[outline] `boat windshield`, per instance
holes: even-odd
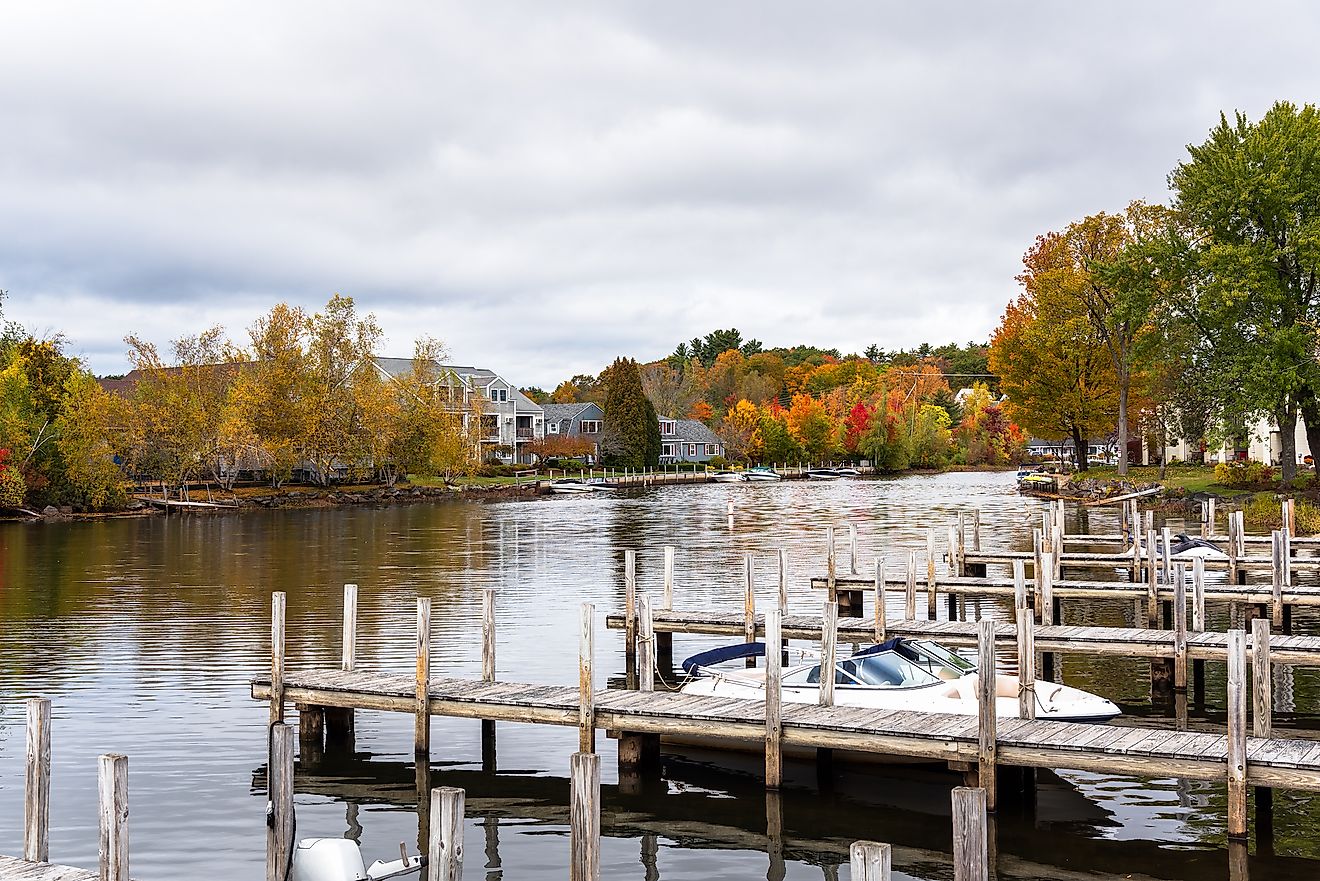
[[[926,640],[906,640],[903,644],[916,664],[929,673],[942,679],[955,679],[976,671],[976,666],[959,655],[932,641]]]
[[[842,686],[883,687],[908,687],[929,685],[940,681],[940,677],[918,666],[894,651],[880,653],[841,661],[836,664],[835,683]],[[820,667],[811,668],[807,676],[807,683],[817,684],[820,680]]]

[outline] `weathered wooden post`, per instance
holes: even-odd
[[[1228,634],[1227,655],[1227,705],[1228,709],[1227,768],[1228,837],[1244,839],[1248,836],[1246,737],[1247,733],[1245,669],[1246,664],[1244,631],[1231,629]]]
[[[294,843],[293,787],[294,765],[293,733],[291,728],[281,722],[270,726],[269,764],[267,769],[269,810],[270,814],[267,831],[266,881],[287,881],[290,875]]]
[[[1259,738],[1272,738],[1272,666],[1270,658],[1270,623],[1258,618],[1252,621],[1253,724],[1252,734]]]
[[[1015,611],[1029,608],[1027,596],[1025,573],[1025,561],[1016,558],[1012,563],[1012,570],[1014,586],[1014,607]]]
[[[585,602],[581,606],[581,614],[579,640],[579,705],[580,753],[594,753],[594,604]]]
[[[833,603],[838,601],[836,580],[837,576],[834,530],[832,525],[826,527],[827,557],[827,598]]]
[[[427,881],[460,881],[463,875],[465,798],[465,790],[453,787],[438,787],[430,791],[430,829],[427,859]]]
[[[961,558],[958,551],[959,539],[957,522],[951,522],[948,527],[948,562],[950,574],[958,577],[962,576]],[[951,615],[951,620],[955,617]]]
[[[1282,592],[1284,584],[1283,535],[1282,530],[1276,530],[1271,533],[1271,559],[1272,567],[1271,579],[1272,590],[1271,613],[1273,626],[1277,629],[1281,629],[1283,624],[1283,607]]]
[[[835,665],[837,638],[838,611],[836,603],[826,602],[824,607],[823,614],[819,692],[819,706],[833,706],[835,675]]]
[[[1056,538],[1054,542],[1054,551],[1053,562],[1054,566],[1053,573],[1055,580],[1062,580],[1063,574],[1063,559],[1065,551],[1065,547],[1064,532],[1062,526],[1056,526]]]
[[[856,841],[850,845],[850,868],[852,881],[890,881],[892,861],[891,845],[867,841]]]
[[[1205,632],[1205,572],[1204,557],[1195,557],[1193,561],[1192,631],[1200,633]],[[1205,679],[1205,659],[1194,659],[1192,663],[1192,684],[1194,697],[1198,704],[1203,703]]]
[[[1282,506],[1282,531],[1291,536],[1295,534],[1295,501],[1291,498],[1283,499]]]
[[[973,509],[973,548],[976,552],[981,550],[981,539],[980,530],[981,524],[980,509]]]
[[[654,647],[654,629],[650,598],[644,594],[639,601],[638,683],[639,690],[646,692],[654,691],[654,672],[655,668]]]
[[[1173,571],[1174,687],[1176,691],[1185,692],[1187,687],[1188,649],[1186,618],[1186,607],[1185,568],[1183,563],[1177,563]]]
[[[270,724],[282,722],[284,718],[284,693],[286,594],[282,592],[274,592],[272,596],[272,614],[271,647],[272,654],[270,708]]]
[[[989,810],[995,810],[996,770],[997,755],[995,641],[994,620],[983,617],[978,623],[978,675],[977,690],[979,715],[978,730],[978,784],[987,791],[987,805]]]
[[[850,574],[854,575],[858,574],[858,531],[856,523],[849,523]]]
[[[419,756],[429,754],[430,730],[429,697],[431,600],[429,597],[417,597],[417,604],[415,711],[415,754]]]
[[[1239,584],[1238,561],[1239,557],[1238,552],[1238,529],[1239,523],[1236,512],[1230,511],[1227,520],[1228,541],[1227,545],[1229,584]]]
[[[787,548],[778,548],[778,607],[782,613],[787,613],[788,597],[788,575],[789,569]]]
[[[936,575],[936,529],[932,527],[927,530],[927,592],[928,620],[936,620],[937,616]]]
[[[994,791],[984,785],[978,788],[958,787],[952,790],[954,881],[988,881],[988,868],[987,811],[993,809],[990,793]]]
[[[1170,527],[1166,526],[1162,528],[1160,556],[1161,560],[1161,566],[1160,570],[1164,584],[1171,585],[1172,569],[1171,553],[1172,539],[1172,531]]]
[[[495,590],[491,588],[483,588],[482,626],[482,681],[487,682],[494,682],[496,677],[496,637],[495,608]]]
[[[98,757],[98,792],[99,798],[100,862],[99,875],[100,881],[129,881],[129,858],[128,757],[117,754],[105,754]],[[289,733],[291,753],[291,730],[284,728]]]
[[[1159,571],[1156,535],[1153,530],[1148,530],[1146,534],[1147,572],[1147,626],[1151,629],[1157,629],[1159,622]]]
[[[667,545],[664,549],[663,578],[663,610],[673,610],[674,575],[676,547]]]
[[[1041,623],[1047,625],[1053,625],[1053,553],[1047,552],[1041,554],[1042,569],[1037,578],[1037,599],[1040,607],[1038,611]]]
[[[344,584],[341,647],[341,671],[350,672],[355,669],[359,588],[357,584]],[[354,712],[352,708],[322,707],[321,711],[325,724],[325,742],[327,746],[333,745],[338,749],[347,748],[351,753],[354,730]]]
[[[26,751],[24,817],[24,844],[23,859],[30,862],[49,862],[49,792],[50,782],[51,702],[46,698],[29,698],[26,703]]]
[[[1034,529],[1032,534],[1033,542],[1033,580],[1038,586],[1042,567],[1042,555],[1045,551],[1045,539],[1042,531],[1038,529]]]
[[[905,615],[904,621],[915,621],[918,551],[909,551],[906,580]]]
[[[744,643],[751,643],[756,641],[756,604],[753,559],[751,554],[745,554],[744,559]],[[745,665],[750,668],[755,667],[756,663],[754,658],[748,658]]]
[[[781,691],[782,657],[780,651],[770,648],[782,644],[782,614],[778,609],[767,610],[765,624],[766,640],[765,715],[766,719],[765,746],[765,768],[766,788],[778,790],[782,781],[782,748]]]
[[[632,549],[625,549],[624,556],[625,598],[625,657],[626,677],[630,688],[634,687],[636,672],[636,641],[637,635],[636,584],[636,552]]]
[[[886,639],[886,614],[885,597],[887,574],[887,560],[883,555],[875,560],[875,573],[874,584],[875,596],[873,616],[874,637],[876,644],[883,643]]]
[[[593,753],[576,753],[571,757],[570,772],[571,795],[570,818],[570,881],[600,881],[599,841],[600,837],[600,771],[599,756]]]
[[[1030,610],[1024,607],[1016,609],[1016,620],[1018,664],[1019,719],[1034,719],[1036,715],[1035,688],[1035,671],[1034,618]]]

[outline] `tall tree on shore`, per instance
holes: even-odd
[[[1192,228],[1188,261],[1195,298],[1195,320],[1212,340],[1218,369],[1228,376],[1246,411],[1269,412],[1280,429],[1282,478],[1290,481],[1296,474],[1295,424],[1301,411],[1313,452],[1320,448],[1320,370],[1314,358],[1315,328],[1320,319],[1320,114],[1314,106],[1279,102],[1254,124],[1239,112],[1231,123],[1224,115],[1203,144],[1189,147],[1190,158],[1172,171],[1169,182],[1176,195],[1176,205]]]
[[[601,402],[604,418],[601,446],[602,456],[605,460],[621,466],[637,468],[658,465],[660,452],[660,433],[656,410],[644,393],[638,363],[632,359],[619,357],[601,374],[600,383],[604,391]]]
[[[1051,289],[1027,286],[1027,290],[1009,305],[990,343],[989,364],[1007,395],[1009,417],[1032,434],[1047,439],[1072,438],[1079,470],[1087,469],[1087,439],[1096,434],[1107,434],[1116,421],[1118,405],[1118,381],[1110,358],[1084,310],[1071,298],[1051,296]]]

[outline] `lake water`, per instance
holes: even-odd
[[[741,559],[754,553],[763,602],[773,601],[777,547],[788,548],[792,572],[790,611],[820,610],[806,577],[823,569],[823,526],[858,523],[863,566],[881,549],[924,546],[926,525],[945,525],[960,508],[981,510],[983,546],[1027,547],[1041,504],[1015,494],[1012,474],[958,473],[882,480],[670,487],[596,496],[467,503],[0,526],[0,853],[21,854],[25,696],[53,700],[52,860],[96,867],[96,756],[111,751],[129,755],[133,876],[142,879],[264,877],[266,706],[250,700],[248,678],[268,668],[270,591],[288,592],[288,667],[338,664],[342,584],[360,584],[359,669],[411,670],[417,594],[434,598],[433,674],[479,676],[481,587],[497,587],[499,678],[549,684],[575,684],[579,603],[593,600],[600,614],[621,606],[623,549],[637,548],[640,588],[658,593],[664,544],[678,547],[676,607],[742,609]],[[604,779],[602,865],[606,879],[847,878],[846,846],[860,837],[892,843],[897,878],[950,879],[949,774],[846,768],[822,783],[810,766],[790,764],[783,797],[766,802],[759,758],[665,757],[662,781],[639,790],[617,786],[613,741],[598,736]],[[1008,808],[996,819],[999,879],[1155,878],[1200,881],[1227,877],[1223,785],[1067,772],[1043,782],[1035,815]],[[567,876],[567,762],[578,741],[575,729],[501,724],[494,760],[484,763],[478,722],[435,719],[430,783],[467,789],[466,878],[555,880]],[[369,861],[415,848],[418,834],[410,715],[358,713],[355,754],[333,758],[297,779],[298,836],[353,836]],[[1252,879],[1320,878],[1320,798],[1279,791],[1273,846],[1252,842]],[[1150,701],[1147,663],[1070,657],[1062,665],[1064,681],[1114,698],[1139,725],[1174,710]],[[1316,673],[1276,671],[1277,729],[1320,728]],[[599,622],[596,667],[616,683],[624,671],[623,639]],[[1068,623],[1130,623],[1130,602],[1064,607]],[[1191,708],[1192,724],[1223,723],[1223,669],[1210,665],[1206,706]],[[675,658],[718,644],[718,638],[675,637]],[[1116,531],[1113,513],[1092,511],[1091,531]],[[1298,615],[1297,632],[1317,632],[1312,616]],[[783,833],[767,837],[767,813],[772,813]],[[729,498],[737,504],[732,528],[725,517]],[[1221,611],[1212,607],[1211,626],[1225,627]],[[1004,608],[986,601],[980,610],[1003,616]]]

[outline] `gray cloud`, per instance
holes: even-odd
[[[1164,199],[1166,174],[1225,110],[1259,115],[1274,99],[1314,100],[1320,80],[1309,45],[1320,15],[1308,4],[958,4],[762,3],[400,3],[378,8],[346,3],[32,4],[10,7],[0,37],[0,286],[11,290],[8,315],[38,329],[63,329],[97,371],[122,370],[125,332],[164,340],[221,321],[236,339],[259,312],[281,298],[315,307],[336,290],[351,294],[386,325],[392,354],[407,354],[420,332],[446,339],[456,360],[492,366],[516,382],[546,384],[574,372],[594,372],[619,352],[651,358],[712,327],[733,325],[771,345],[810,342],[850,350],[986,337],[1012,294],[1021,255],[1036,234],[1137,197]]]

